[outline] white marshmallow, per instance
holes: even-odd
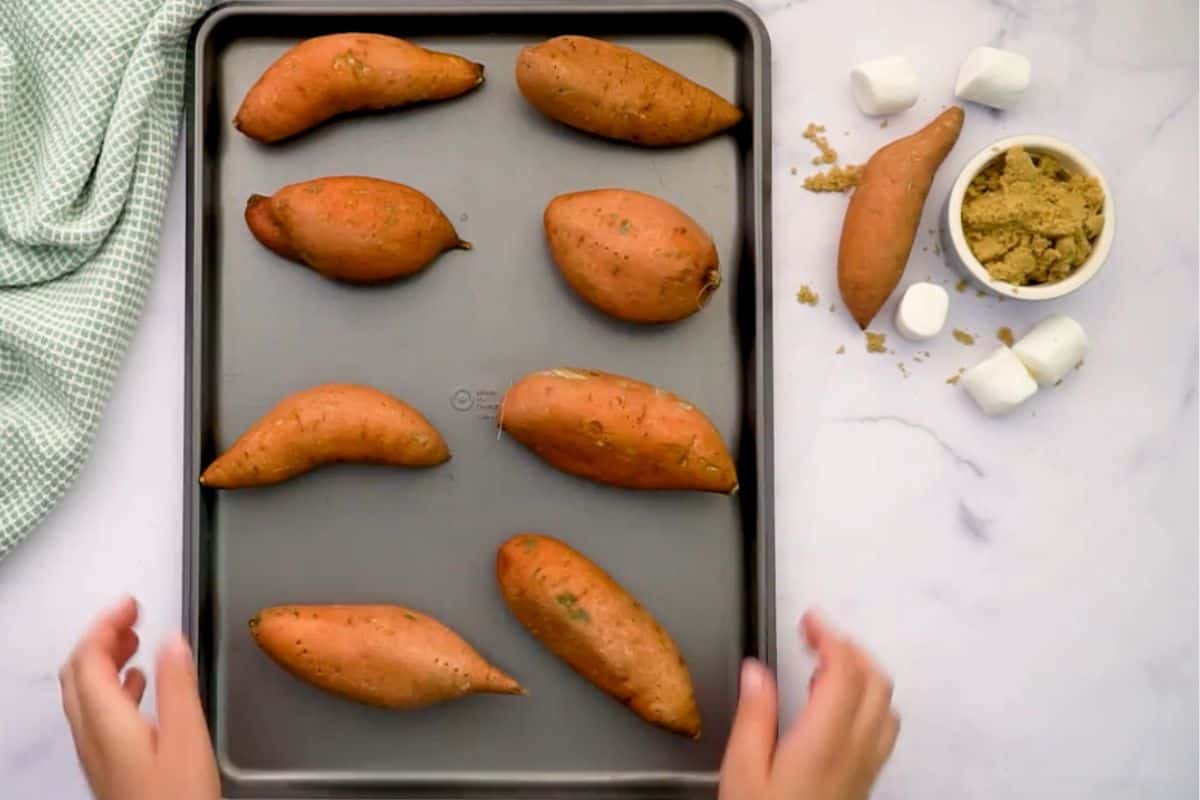
[[[914,105],[919,95],[919,78],[907,59],[898,56],[876,59],[859,64],[851,70],[851,87],[855,102],[864,114],[875,116],[896,113]]]
[[[1054,385],[1083,360],[1088,344],[1086,335],[1079,323],[1065,315],[1057,314],[1045,318],[1013,346],[1014,353],[1042,387]]]
[[[1038,385],[1012,350],[1005,346],[1000,346],[988,358],[966,371],[959,382],[975,401],[983,412],[988,415],[1002,414],[1012,410],[1037,392]]]
[[[1015,104],[1030,83],[1031,69],[1030,60],[1021,54],[981,45],[969,53],[960,70],[955,87],[956,98],[977,103],[1003,110]]]
[[[897,331],[905,338],[911,341],[922,341],[930,339],[940,333],[947,319],[949,300],[949,295],[943,287],[927,282],[919,282],[908,287],[897,306],[894,323]]]

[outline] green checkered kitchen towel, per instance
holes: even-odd
[[[76,477],[89,452],[98,421],[143,304],[156,260],[160,227],[180,119],[188,31],[206,6],[205,0],[0,0],[0,559],[7,555],[52,508]]]

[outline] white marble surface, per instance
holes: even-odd
[[[878,798],[1194,798],[1197,794],[1197,10],[1194,0],[917,0],[882,2],[758,0],[774,43],[777,533],[780,664],[788,710],[798,707],[810,664],[796,643],[793,625],[802,609],[815,603],[865,641],[894,674],[904,724],[899,746],[879,785]],[[974,349],[942,336],[923,363],[892,333],[887,308],[874,328],[888,333],[896,354],[868,355],[837,298],[833,264],[844,198],[807,194],[799,186],[814,150],[799,134],[809,120],[824,123],[847,161],[861,160],[882,142],[916,128],[949,101],[960,58],[980,42],[1014,48],[1032,57],[1034,84],[1019,106],[1005,115],[970,106],[962,138],[939,175],[906,278],[953,282],[927,232],[957,166],[994,138],[1036,131],[1068,139],[1093,156],[1112,183],[1121,219],[1110,263],[1096,281],[1076,296],[1037,307],[952,293],[951,324],[982,335]],[[180,172],[172,189],[157,280],[89,464],[60,509],[0,570],[0,798],[86,798],[58,701],[55,668],[94,610],[126,590],[143,600],[143,640],[153,645],[179,617],[184,195]],[[1070,313],[1086,326],[1094,346],[1083,369],[1006,419],[984,419],[944,377],[979,358],[1000,324],[1022,331],[1051,310]],[[850,65],[891,52],[907,55],[923,78],[923,98],[884,130],[855,112],[846,83]],[[802,283],[822,294],[820,309],[798,305],[793,295]]]

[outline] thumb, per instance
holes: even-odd
[[[761,797],[768,782],[777,731],[777,694],[773,677],[766,667],[755,659],[745,659],[741,673],[739,702],[721,769],[719,799],[724,800],[755,800]]]
[[[180,633],[174,633],[161,648],[158,654],[156,668],[156,700],[158,720],[158,744],[176,753],[192,753],[201,747],[206,750],[210,747],[204,714],[200,703],[196,669],[190,648]]]

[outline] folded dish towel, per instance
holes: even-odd
[[[76,477],[87,456],[105,402],[142,307],[156,262],[161,220],[180,122],[188,32],[206,6],[206,0],[1,0],[0,5],[0,559],[7,555],[52,508]]]

